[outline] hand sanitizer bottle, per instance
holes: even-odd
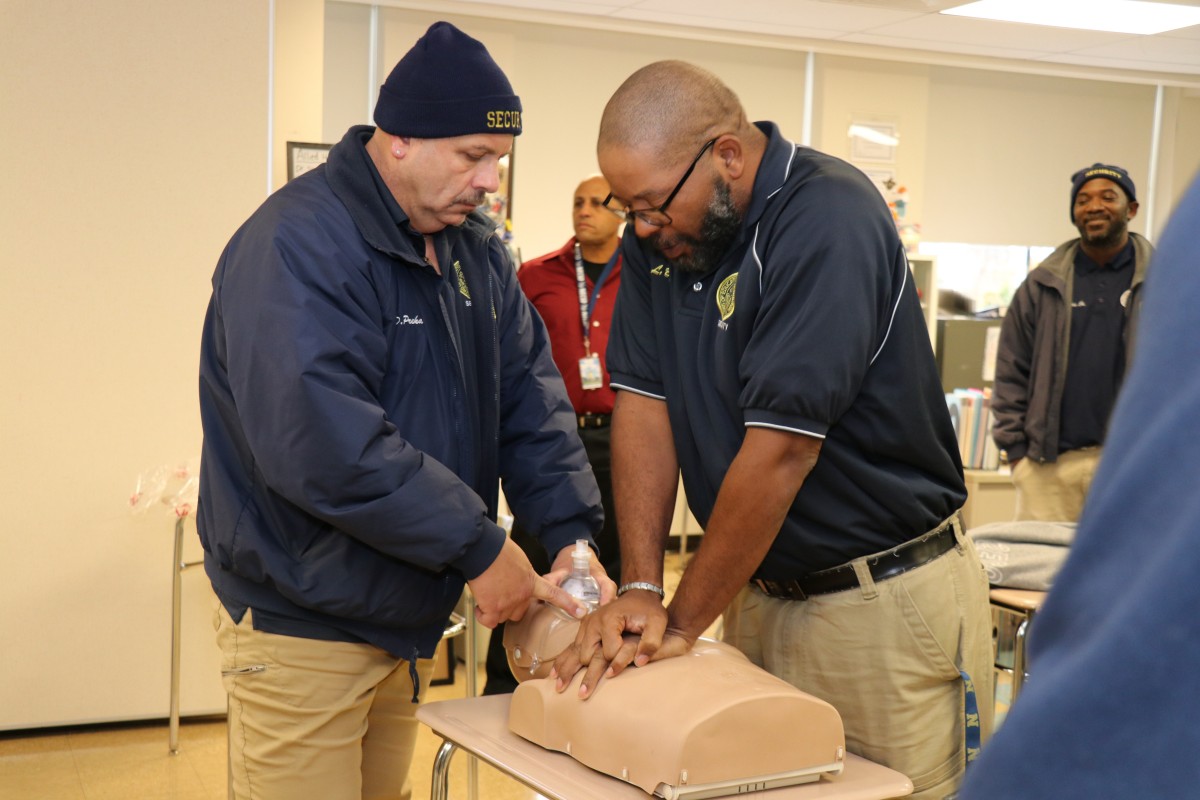
[[[598,583],[590,574],[590,565],[591,551],[586,540],[577,540],[572,556],[572,569],[566,579],[561,583],[561,588],[566,591],[582,603],[587,606],[589,613],[599,607],[600,591]]]

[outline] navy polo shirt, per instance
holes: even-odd
[[[790,579],[898,545],[928,531],[961,507],[966,497],[959,454],[919,302],[895,226],[879,192],[862,173],[845,162],[784,140],[773,123],[756,123],[770,137],[738,239],[713,272],[702,276],[676,269],[627,230],[622,245],[625,262],[607,355],[612,387],[666,400],[689,506],[702,525],[707,523],[725,474],[740,447],[746,426],[763,426],[824,439],[821,453],[756,576],[768,579]]]
[[[1060,452],[1103,444],[1107,425],[1124,375],[1126,307],[1123,301],[1132,284],[1135,265],[1134,247],[1131,240],[1109,264],[1099,265],[1077,247],[1074,262],[1074,275],[1067,370],[1061,407],[1059,443]]]

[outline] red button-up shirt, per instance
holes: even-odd
[[[584,391],[582,387],[579,362],[585,355],[575,261],[575,241],[573,237],[559,250],[523,263],[518,272],[519,284],[546,324],[551,342],[553,359],[563,376],[568,394],[576,413],[611,414],[615,395],[609,387],[606,352],[610,327],[620,279],[621,261],[620,256],[602,285],[589,319],[591,353],[599,355],[603,372],[603,388]],[[594,282],[586,277],[588,298],[592,297]]]

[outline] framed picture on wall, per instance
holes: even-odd
[[[296,142],[288,141],[287,146],[287,178],[290,180],[312,169],[326,161],[331,144]]]
[[[891,123],[858,121],[851,124],[848,132],[850,139],[850,160],[880,163],[894,163],[896,155],[896,150],[899,140],[896,125]]]
[[[856,165],[871,181],[885,198],[888,199],[891,192],[897,185],[894,170],[885,168],[880,168],[869,165]]]

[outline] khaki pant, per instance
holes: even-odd
[[[751,586],[741,591],[724,615],[724,639],[744,652],[755,663],[797,687],[832,704],[842,716],[849,751],[905,774],[914,782],[914,798],[938,800],[955,792],[966,765],[964,686],[960,669],[974,681],[982,739],[989,737],[993,719],[993,659],[987,579],[973,545],[956,524],[957,546],[928,564],[875,584],[862,559],[853,561],[861,586],[800,601],[770,598]]]
[[[409,798],[411,791],[408,775],[418,731],[408,661],[394,658],[371,645],[315,640],[254,631],[250,610],[237,625],[219,603],[214,622],[221,651],[223,682],[229,699],[228,714],[230,797],[239,800],[295,800],[300,797],[327,800],[376,800]],[[422,693],[428,688],[434,661],[422,659],[417,664]]]
[[[1012,469],[1013,481],[1017,491],[1016,520],[1031,520],[1073,522],[1078,521],[1103,450],[1099,446],[1060,453],[1055,463],[1040,463],[1024,457]]]

